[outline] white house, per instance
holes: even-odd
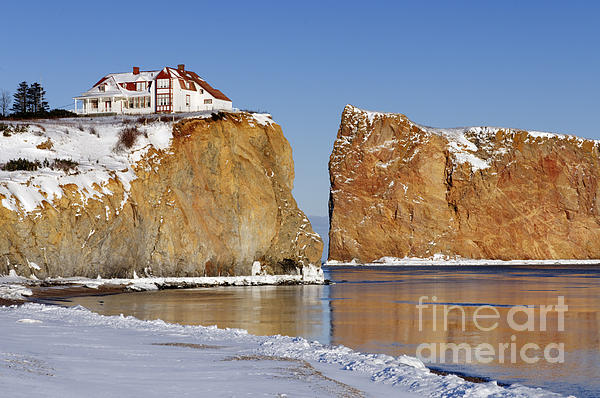
[[[177,69],[166,67],[161,70],[147,71],[140,71],[138,67],[133,67],[132,72],[124,73],[113,73],[104,77],[89,90],[74,98],[76,113],[85,115],[94,114],[136,114],[190,112],[212,110],[232,110],[232,101],[220,91],[212,87],[195,73],[186,70],[184,65],[180,64]]]

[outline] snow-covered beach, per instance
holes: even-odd
[[[359,397],[373,396],[488,397],[559,397],[548,391],[515,385],[505,388],[493,382],[474,384],[454,375],[442,376],[431,373],[418,359],[406,356],[393,357],[382,354],[363,354],[342,346],[327,346],[298,337],[276,336],[252,336],[244,330],[170,324],[160,321],[144,321],[131,317],[99,315],[81,307],[69,308],[30,303],[19,306],[0,307],[0,326],[3,338],[0,342],[0,379],[5,391],[16,397],[39,395],[53,397],[87,396],[92,397],[131,396],[310,396]]]

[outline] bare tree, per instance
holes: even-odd
[[[9,92],[5,90],[1,90],[0,93],[0,111],[2,115],[3,116],[7,116],[6,115],[11,103],[11,96]]]

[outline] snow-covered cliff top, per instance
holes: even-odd
[[[172,123],[157,121],[138,128],[141,133],[131,148],[116,149],[120,133],[123,128],[137,126],[135,119],[124,119],[133,124],[124,124],[122,118],[110,117],[87,119],[66,119],[5,123],[13,126],[8,134],[0,136],[0,164],[4,165],[9,162],[20,158],[32,162],[39,162],[39,168],[34,171],[19,170],[15,171],[0,170],[0,195],[4,196],[0,204],[11,210],[21,212],[32,212],[45,200],[50,203],[63,195],[62,185],[74,184],[80,193],[84,204],[89,198],[112,193],[105,188],[110,178],[116,178],[127,188],[135,176],[131,166],[152,146],[161,149],[168,147],[172,134]],[[68,160],[76,163],[76,169],[66,170],[51,166],[55,160]],[[22,132],[13,132],[21,127]]]
[[[132,166],[143,157],[151,147],[161,150],[168,149],[172,136],[173,119],[168,116],[159,119],[156,114],[146,116],[124,116],[24,121],[0,121],[0,205],[18,213],[31,213],[40,210],[43,201],[50,203],[63,196],[63,186],[71,184],[77,187],[83,205],[91,198],[112,194],[107,186],[110,179],[117,179],[128,192],[131,181],[136,178]],[[24,159],[30,162],[39,162],[39,167],[34,171],[19,170],[15,171],[1,170],[5,164],[18,159]],[[140,133],[131,148],[117,147],[122,130],[130,127],[136,128]],[[253,121],[262,126],[274,123],[268,114],[251,114]],[[179,115],[174,119],[189,118],[206,118],[211,116],[212,112]],[[75,162],[76,167],[69,169],[53,166],[54,160]]]
[[[600,146],[600,140],[594,141],[585,139],[571,135],[537,131],[532,131],[510,128],[480,126],[452,128],[437,128],[421,125],[413,122],[404,115],[395,113],[387,113],[364,110],[347,104],[343,112],[354,116],[350,119],[357,124],[361,118],[368,120],[370,128],[378,119],[389,118],[396,118],[427,133],[442,136],[448,140],[448,150],[453,153],[458,163],[469,163],[474,171],[490,167],[490,160],[494,155],[506,153],[503,147],[494,152],[488,153],[486,159],[478,155],[489,148],[480,148],[476,143],[492,141],[501,130],[508,137],[521,133],[527,133],[530,140],[543,139],[550,139],[567,140],[575,142],[580,146],[588,140]]]

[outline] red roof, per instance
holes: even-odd
[[[219,90],[212,87],[207,82],[202,79],[194,72],[183,70],[185,71],[177,70],[177,73],[182,76],[186,80],[190,80],[196,83],[213,96],[217,99],[228,101],[231,101],[226,95]]]
[[[108,76],[106,76],[104,77],[97,82],[97,83],[92,86],[92,87],[96,87],[97,86],[103,82],[108,79]]]
[[[195,82],[215,98],[226,101],[232,101],[223,92],[211,86],[205,81],[198,76],[195,72],[167,67],[167,73],[173,75],[177,74],[181,76],[180,85],[182,89],[190,89],[186,87],[186,84],[183,84],[182,80],[186,82]],[[165,76],[164,68],[156,75],[155,79],[162,78],[166,78],[171,76]],[[127,82],[125,88],[129,90],[135,91],[135,83],[131,83]],[[97,82],[93,87],[95,87],[108,79],[109,75],[107,75]],[[191,89],[195,91],[195,87]]]

